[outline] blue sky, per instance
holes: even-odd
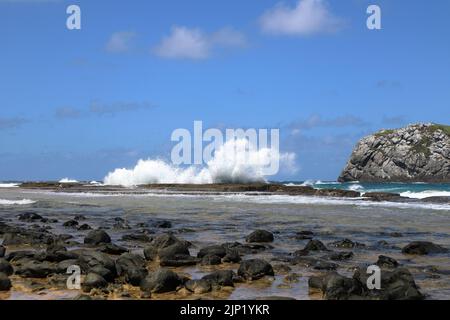
[[[382,128],[398,127],[415,122],[449,123],[450,80],[449,1],[399,0],[333,0],[271,1],[215,1],[201,0],[129,1],[0,0],[0,180],[49,180],[67,177],[78,179],[101,179],[114,168],[133,166],[139,158],[169,156],[171,148],[170,135],[177,128],[192,128],[194,120],[202,120],[206,127],[233,128],[281,128],[281,151],[296,152],[299,172],[275,178],[293,180],[314,179],[335,180],[358,139]],[[66,7],[71,4],[79,4],[82,14],[82,30],[66,29]],[[382,12],[382,30],[368,30],[366,9],[370,3],[380,5]]]

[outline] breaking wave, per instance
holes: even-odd
[[[19,184],[17,183],[0,183],[0,188],[14,188],[19,186]]]
[[[33,204],[37,201],[30,200],[28,199],[18,200],[10,200],[0,199],[0,205],[8,206],[17,205],[28,205]]]
[[[409,191],[401,193],[401,196],[410,198],[419,199],[424,199],[430,197],[450,197],[450,191],[443,191],[429,190],[425,190],[427,191],[417,192],[413,192]]]
[[[67,178],[64,178],[60,180],[59,183],[78,183],[78,181],[76,180],[71,179]]]
[[[117,169],[107,175],[104,180],[105,185],[112,185],[133,186],[147,184],[163,184],[167,183],[184,184],[238,183],[245,183],[266,182],[265,168],[274,160],[279,160],[280,166],[291,171],[295,171],[295,154],[289,153],[280,154],[278,151],[271,148],[262,148],[258,150],[249,145],[248,139],[229,140],[216,151],[214,156],[204,167],[192,166],[185,167],[172,165],[163,160],[155,159],[139,160],[136,166],[131,169]]]

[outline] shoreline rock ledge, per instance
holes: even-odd
[[[356,146],[346,166],[338,179],[339,182],[359,181],[364,182],[415,182],[446,183],[450,182],[450,126],[434,124],[413,124],[401,129],[391,130],[384,130],[364,138]]]

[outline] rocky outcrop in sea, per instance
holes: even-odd
[[[341,182],[357,181],[364,182],[417,182],[446,183],[450,182],[450,126],[431,124],[415,124],[404,128],[393,130],[384,130],[364,138],[356,146],[346,166],[338,179]]]

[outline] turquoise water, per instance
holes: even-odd
[[[342,183],[330,181],[317,181],[310,180],[306,181],[287,181],[282,183],[289,185],[295,185],[310,186],[321,189],[338,189],[359,191],[363,193],[368,192],[383,192],[398,193],[406,197],[422,199],[423,198],[437,196],[450,196],[450,183],[439,184],[419,183],[362,183],[358,182],[346,183]]]

